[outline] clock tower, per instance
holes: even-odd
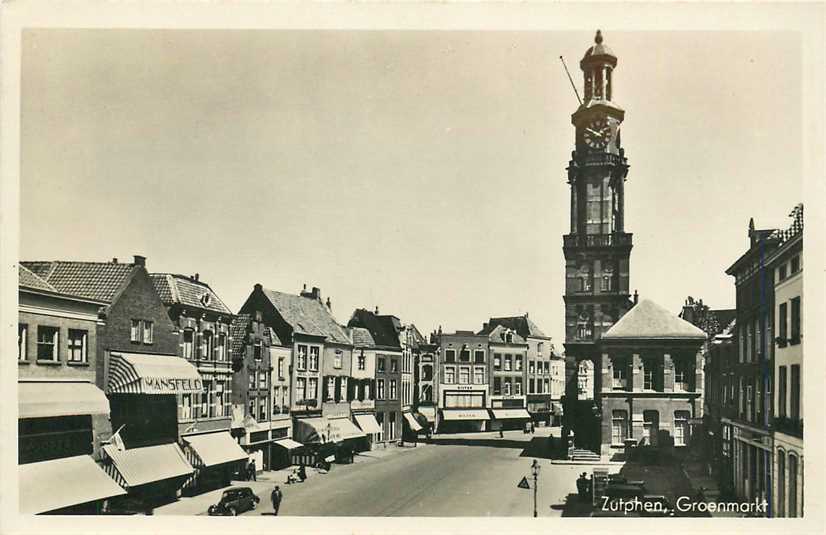
[[[567,168],[570,191],[570,232],[563,236],[563,250],[566,264],[565,311],[566,389],[564,408],[563,435],[573,433],[576,446],[599,451],[601,409],[599,399],[602,378],[600,370],[599,339],[632,305],[629,293],[629,262],[633,236],[624,230],[624,184],[629,168],[621,140],[621,126],[626,112],[614,102],[614,72],[618,59],[604,43],[601,32],[597,31],[594,44],[587,49],[580,65],[584,80],[584,100],[571,118],[575,131],[575,147]]]

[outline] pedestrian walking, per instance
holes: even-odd
[[[271,500],[273,507],[274,512],[274,516],[278,516],[280,506],[283,496],[282,492],[277,484],[273,490],[271,494]]]
[[[248,472],[248,480],[255,481],[257,481],[257,471],[256,467],[255,460],[252,460],[249,465]]]

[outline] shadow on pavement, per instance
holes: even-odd
[[[466,438],[462,437],[452,438],[445,438],[441,436],[439,437],[433,437],[430,442],[432,445],[449,445],[474,446],[519,449],[525,449],[526,441],[515,440],[499,438]]]
[[[589,517],[593,509],[592,504],[587,501],[582,501],[578,494],[574,493],[571,493],[566,496],[566,500],[565,504],[550,505],[551,510],[562,510],[562,517]]]

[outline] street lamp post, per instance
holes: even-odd
[[[531,468],[532,473],[534,482],[534,505],[533,516],[536,517],[538,516],[537,511],[537,500],[538,480],[539,472],[541,467],[536,459],[534,459]]]

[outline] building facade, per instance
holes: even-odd
[[[601,358],[597,345],[602,334],[621,318],[632,304],[629,300],[629,263],[633,236],[624,230],[624,184],[629,168],[621,142],[620,128],[626,112],[613,101],[613,74],[618,59],[603,42],[602,35],[597,31],[594,45],[589,47],[580,63],[584,79],[584,100],[571,118],[575,131],[575,148],[567,169],[571,193],[570,233],[563,236],[563,251],[566,263],[565,310],[566,389],[564,407],[563,436],[573,435],[577,445],[584,448],[598,448],[601,438],[599,408],[593,401],[578,394],[577,377],[581,367],[597,367]]]
[[[724,437],[731,436],[733,479],[733,490],[737,498],[747,501],[766,500],[771,504],[773,454],[771,427],[773,416],[772,390],[774,345],[772,341],[774,300],[773,273],[765,262],[778,246],[779,240],[774,229],[756,230],[752,219],[748,229],[749,247],[725,272],[735,278],[736,296],[736,336],[738,348],[738,358],[732,379],[735,383],[737,403],[722,419]]]
[[[376,402],[375,398],[376,386],[376,353],[375,342],[369,330],[361,327],[348,328],[354,346],[350,377],[350,388],[351,392],[349,396],[353,417],[357,425],[366,435],[365,442],[362,449],[369,450],[377,443],[381,441],[382,428],[376,419]]]
[[[490,387],[488,365],[488,336],[476,334],[472,331],[457,331],[451,334],[445,333],[439,335],[438,390],[436,430],[439,433],[489,430]]]
[[[611,459],[620,453],[626,459],[631,449],[642,448],[684,457],[694,427],[702,414],[703,372],[703,359],[702,348],[707,336],[703,331],[649,300],[644,300],[636,305],[602,336],[600,341],[601,359],[593,369],[582,368],[579,378],[580,394],[597,402],[601,424],[600,454]]]
[[[526,409],[527,405],[526,389],[528,366],[528,342],[512,329],[501,325],[497,325],[488,333],[488,347],[489,355],[487,373],[491,387],[489,398],[492,417],[489,429],[496,430],[521,429],[532,417]],[[483,331],[488,330],[485,324]]]
[[[804,448],[803,441],[803,331],[802,327],[803,293],[803,205],[799,204],[791,213],[793,222],[789,228],[774,234],[780,241],[777,249],[767,261],[767,267],[773,273],[774,315],[775,319],[773,337],[768,343],[774,346],[773,374],[774,378],[773,401],[773,440],[772,517],[803,517]]]

